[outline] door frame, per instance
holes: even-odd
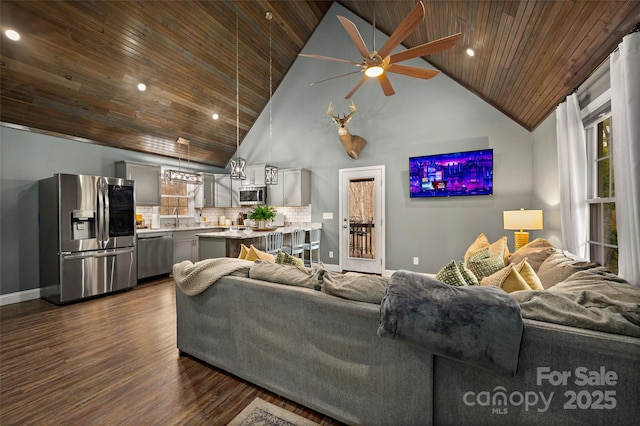
[[[376,165],[353,168],[339,169],[339,219],[338,223],[339,229],[339,261],[340,271],[344,270],[345,260],[349,255],[348,244],[349,240],[348,211],[344,211],[349,207],[344,205],[344,197],[345,175],[356,173],[356,177],[365,178],[372,177],[372,173],[380,173],[379,189],[380,193],[375,202],[375,208],[378,213],[375,217],[374,227],[376,231],[375,236],[375,259],[362,259],[362,261],[368,265],[363,272],[383,274],[385,270],[386,253],[385,234],[385,165]],[[347,261],[351,264],[355,261],[351,259]],[[375,268],[372,262],[376,262]]]

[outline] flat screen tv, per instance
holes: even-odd
[[[489,149],[414,157],[409,158],[410,198],[423,197],[440,197],[486,195],[491,195],[493,186],[493,149]]]

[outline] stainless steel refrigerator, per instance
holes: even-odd
[[[136,286],[137,280],[135,244],[135,201],[133,180],[85,175],[56,174],[52,177],[39,181],[39,255],[41,296],[57,305]]]

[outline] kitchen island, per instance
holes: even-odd
[[[308,231],[322,227],[320,223],[301,223],[287,226],[274,228],[272,231],[257,231],[249,228],[242,230],[229,230],[198,233],[199,260],[222,257],[238,257],[242,244],[248,247],[252,244],[258,248],[262,248],[264,244],[264,237],[271,232],[280,232],[284,234],[285,245],[293,230],[302,229]]]

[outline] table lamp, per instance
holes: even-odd
[[[515,244],[515,251],[529,242],[529,233],[523,230],[539,230],[543,229],[543,215],[542,210],[527,210],[521,209],[519,210],[503,211],[504,229],[509,230],[517,230],[514,232]]]

